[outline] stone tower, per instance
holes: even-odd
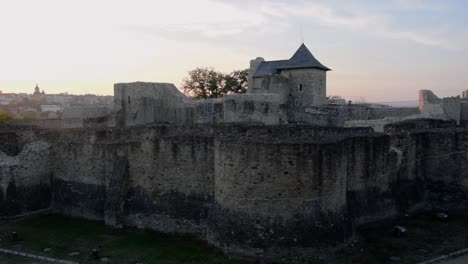
[[[249,81],[249,93],[274,93],[279,94],[283,104],[292,102],[299,107],[304,107],[324,104],[326,100],[326,72],[331,70],[319,62],[303,43],[289,60],[264,61],[261,57],[251,61]]]

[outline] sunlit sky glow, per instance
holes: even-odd
[[[171,82],[179,86],[187,71],[199,66],[211,66],[225,72],[248,67],[250,59],[260,56],[268,60],[289,58],[301,44],[300,27],[306,45],[323,64],[333,69],[328,75],[328,94],[353,99],[364,98],[368,101],[416,100],[418,89],[430,89],[442,96],[456,95],[468,88],[468,4],[465,0],[430,1],[416,0],[362,1],[238,0],[173,0],[169,1],[149,0],[83,0],[77,1],[55,0],[0,0],[0,89],[4,92],[31,92],[37,82],[47,93],[67,92],[77,94],[92,93],[113,95],[113,83],[139,81]]]

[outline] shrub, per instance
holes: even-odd
[[[9,113],[5,112],[1,112],[0,115],[0,124],[5,123],[5,122],[14,120],[21,121],[32,121],[37,120],[35,119],[37,118],[28,116],[24,117],[15,117]]]
[[[4,113],[0,113],[0,124],[3,123],[7,122],[8,121],[16,119],[10,114],[5,112]]]

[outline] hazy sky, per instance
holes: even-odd
[[[360,1],[238,0],[164,0],[134,0],[130,1],[110,0],[0,0],[0,90],[7,92],[31,92],[37,82],[47,93],[67,92],[78,94],[88,93],[113,94],[113,83],[139,81],[171,82],[179,86],[186,72],[198,66],[211,66],[222,71],[247,68],[250,59],[260,56],[268,60],[288,59],[301,44],[300,27],[306,45],[321,62],[332,69],[328,74],[328,95],[339,95],[351,99],[364,98],[369,101],[415,100],[419,89],[431,89],[441,96],[456,95],[468,87],[468,0],[429,1],[419,0]]]

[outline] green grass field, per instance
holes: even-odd
[[[100,222],[75,219],[52,215],[33,218],[12,223],[1,223],[0,228],[0,247],[41,255],[76,261],[82,263],[102,263],[90,257],[93,248],[100,248],[101,256],[110,258],[109,263],[142,263],[147,264],[156,263],[160,264],[203,263],[236,264],[247,263],[241,261],[228,259],[218,250],[210,247],[203,241],[191,235],[164,234],[147,230],[125,229],[120,230],[107,227]],[[376,227],[361,230],[358,242],[352,247],[348,247],[335,256],[336,260],[319,263],[395,263],[395,259],[400,263],[415,263],[468,247],[468,216],[451,216],[445,221],[440,221],[432,215],[422,215],[417,217],[407,218]],[[392,231],[393,225],[400,225],[407,228],[407,232],[401,237],[394,237]],[[18,240],[14,241],[10,235],[15,231],[18,235]],[[73,252],[80,252],[78,256],[69,256]],[[47,248],[51,250],[44,251]]]
[[[43,216],[36,218],[20,221],[16,223],[3,224],[0,228],[0,246],[5,248],[76,261],[83,263],[100,263],[100,261],[94,261],[90,254],[93,248],[100,248],[101,256],[110,258],[110,263],[142,263],[146,264],[157,263],[177,264],[182,263],[212,263],[239,264],[243,262],[228,259],[216,249],[211,248],[204,242],[190,235],[184,235],[164,234],[150,231],[129,229],[118,230],[105,227],[102,222],[90,221],[67,218],[56,216]],[[19,241],[13,241],[10,236],[13,231],[17,232]],[[80,252],[78,256],[68,256],[73,252]],[[50,247],[50,251],[43,250]]]

